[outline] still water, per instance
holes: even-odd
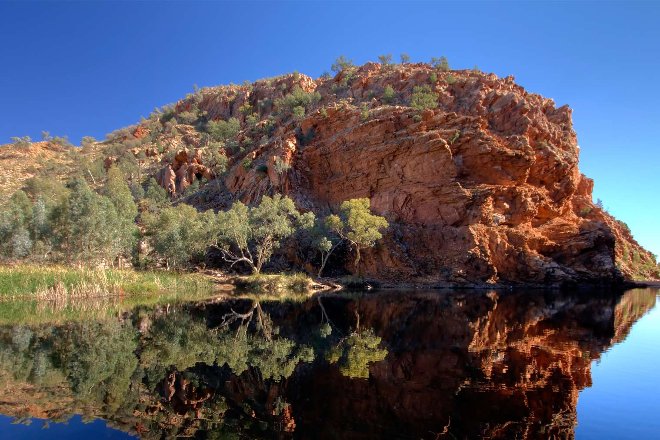
[[[470,291],[392,291],[364,294],[325,295],[298,300],[256,302],[252,299],[144,305],[111,313],[53,312],[33,318],[23,313],[19,324],[0,312],[0,439],[143,438],[411,439],[527,438],[532,439],[660,438],[660,308],[656,307],[657,289],[635,289],[619,294]]]

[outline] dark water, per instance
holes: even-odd
[[[549,438],[660,438],[660,308],[656,308],[657,289],[636,289],[620,294],[517,292],[387,292],[372,294],[327,295],[299,301],[269,301],[235,300],[228,302],[141,306],[109,316],[100,314],[53,323],[9,324],[0,327],[0,438],[210,438],[394,439]]]

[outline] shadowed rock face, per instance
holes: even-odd
[[[141,310],[117,320],[34,327],[20,326],[0,328],[0,413],[21,417],[64,419],[75,413],[109,420],[113,426],[149,439],[180,435],[205,438],[233,433],[241,438],[343,438],[348,439],[523,438],[528,439],[573,438],[579,390],[591,385],[590,364],[612,344],[624,340],[632,324],[655,305],[655,291],[637,289],[622,295],[610,294],[595,295],[530,292],[392,292],[367,295],[329,295],[300,302],[262,302],[263,321],[251,320],[245,338],[235,325],[225,331],[219,326],[229,312],[255,310],[248,300]],[[374,335],[376,345],[349,346],[345,342],[355,335]],[[330,362],[338,346],[348,356]],[[321,330],[329,320],[332,332],[323,337]],[[266,327],[279,331],[264,332]]]

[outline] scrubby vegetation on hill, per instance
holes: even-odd
[[[623,261],[625,251],[631,262],[619,265],[619,272],[630,278],[660,276],[655,260],[606,214],[592,206],[589,189],[577,191],[586,180],[578,181],[576,144],[568,109],[524,90],[509,77],[502,79],[475,69],[453,70],[445,57],[434,58],[430,63],[412,63],[405,53],[397,65],[387,53],[376,62],[358,66],[345,57],[338,57],[329,73],[315,79],[296,73],[235,85],[196,89],[181,101],[158,109],[135,125],[111,132],[103,142],[85,137],[81,147],[70,147],[65,138],[46,136],[38,144],[22,137],[0,153],[0,159],[15,165],[19,172],[0,176],[0,193],[7,202],[0,211],[0,251],[5,260],[36,261],[113,266],[188,268],[206,264],[258,274],[264,267],[340,275],[364,272],[371,276],[457,282],[507,280],[545,282],[549,279],[618,277],[607,247],[614,234],[617,263]],[[354,222],[342,202],[361,213]],[[570,242],[582,231],[589,231],[588,239]],[[373,222],[364,229],[362,220]],[[544,162],[561,163],[554,168]]]

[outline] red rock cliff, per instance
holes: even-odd
[[[356,69],[348,81],[341,72],[333,79],[315,81],[300,74],[254,84],[246,89],[214,89],[203,91],[199,108],[216,117],[240,116],[238,109],[247,102],[255,108],[267,100],[273,100],[297,84],[307,91],[319,91],[322,100],[303,119],[280,124],[273,135],[246,156],[255,164],[264,163],[270,171],[265,174],[254,166],[248,171],[238,158],[225,180],[229,192],[247,202],[256,201],[263,193],[281,191],[293,197],[300,207],[323,213],[335,209],[346,198],[370,197],[373,210],[388,218],[392,226],[383,242],[365,256],[363,270],[367,275],[386,280],[409,280],[434,283],[457,282],[497,283],[502,282],[556,283],[602,279],[612,280],[636,275],[631,255],[654,271],[651,256],[636,243],[622,225],[591,202],[592,181],[581,174],[578,168],[579,149],[568,106],[556,108],[553,101],[523,90],[511,77],[503,78],[471,71],[440,72],[424,64],[385,67],[371,63]],[[408,106],[415,86],[429,84],[438,98],[439,107],[421,112]],[[282,157],[292,168],[283,176],[270,172],[275,157]],[[383,94],[387,85],[395,91],[395,97],[384,103]]]
[[[627,228],[592,202],[593,182],[578,171],[579,149],[568,106],[556,107],[552,100],[527,92],[510,77],[503,78],[475,71],[441,71],[426,64],[383,65],[371,63],[343,71],[332,78],[313,79],[297,73],[245,84],[207,88],[194,92],[164,113],[156,113],[136,126],[119,131],[98,146],[101,154],[125,145],[141,166],[172,194],[179,197],[196,179],[220,179],[200,196],[189,196],[184,200],[201,208],[223,209],[236,199],[249,203],[258,202],[262,195],[280,192],[291,196],[300,208],[325,216],[347,198],[370,197],[372,208],[391,223],[385,238],[360,259],[364,275],[386,281],[443,284],[533,283],[544,284],[660,277],[654,258],[635,241]],[[204,128],[209,122],[237,118],[239,131],[224,143],[210,142]],[[297,91],[315,95],[297,115],[285,112],[277,101]],[[438,107],[421,111],[411,107],[411,98],[416,86],[426,86],[437,99]],[[219,155],[227,157],[228,169],[223,175],[213,164]],[[354,272],[350,258],[345,258],[344,269]]]

